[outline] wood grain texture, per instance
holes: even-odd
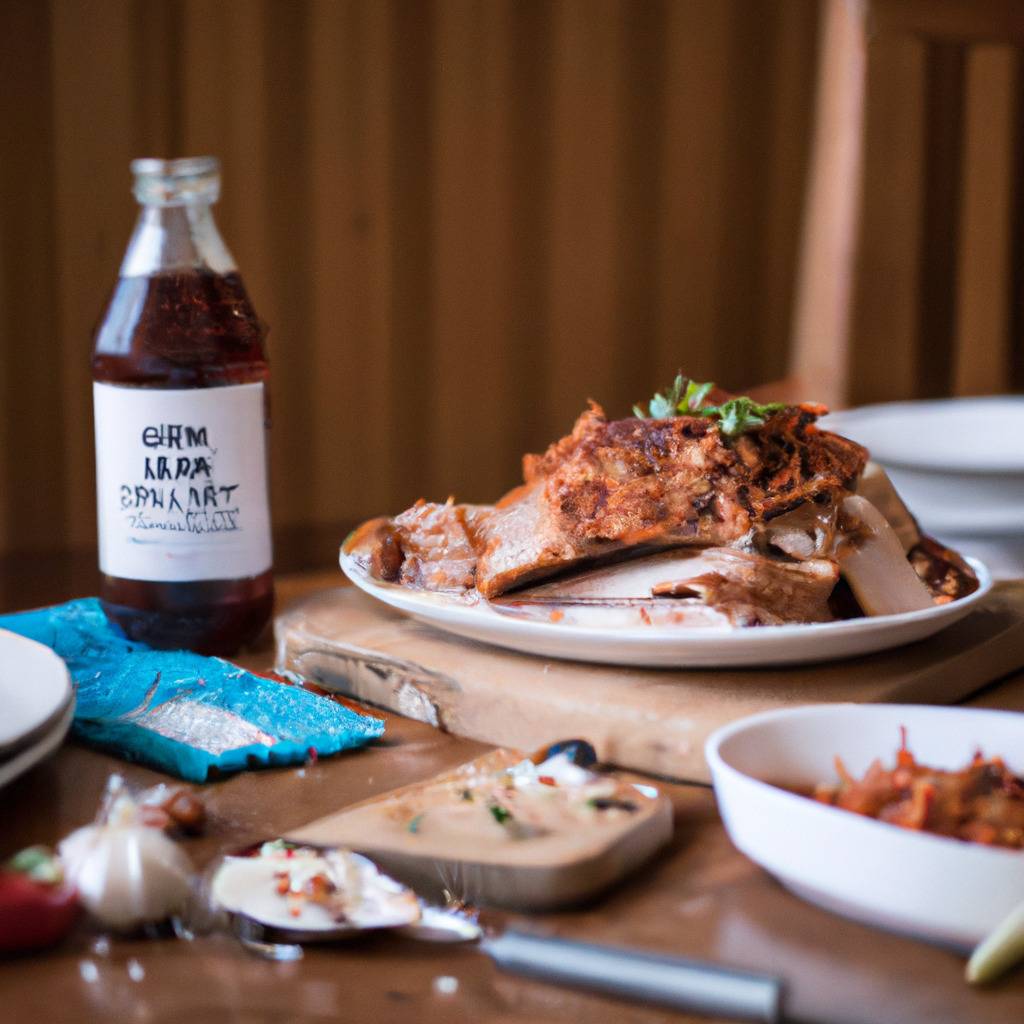
[[[708,735],[718,727],[754,712],[818,702],[953,703],[1024,665],[1024,584],[1003,584],[985,606],[930,640],[893,651],[830,664],[764,669],[658,670],[587,664],[524,655],[454,637],[417,622],[348,587],[324,592],[294,605],[276,621],[277,667],[295,671],[327,687],[469,738],[529,750],[572,736],[588,739],[605,761],[646,773],[691,781],[709,782],[702,746]]]
[[[923,130],[926,57],[925,45],[916,39],[881,35],[870,42],[868,56],[862,195],[863,199],[855,258],[851,338],[850,399],[853,404],[910,397],[915,394],[915,354],[919,345],[918,296],[920,288],[919,258],[923,211],[921,187],[925,165]]]
[[[133,156],[213,152],[223,159],[224,185],[217,218],[270,333],[273,411],[272,490],[275,525],[285,533],[343,526],[426,497],[492,498],[518,480],[521,454],[542,447],[567,428],[590,395],[620,414],[681,367],[740,387],[784,364],[814,75],[816,0],[401,0],[13,0],[0,6],[0,100],[8,142],[0,160],[0,378],[6,400],[0,408],[0,551],[89,547],[95,534],[88,356],[92,329],[110,291],[135,213],[127,166]]]
[[[450,770],[313,820],[289,832],[285,838],[296,842],[348,848],[371,858],[383,871],[413,888],[422,897],[443,902],[451,894],[465,904],[530,912],[548,911],[594,899],[628,874],[633,873],[671,839],[672,831],[672,803],[664,794],[631,796],[634,812],[588,821],[573,821],[563,830],[512,842],[488,842],[487,832],[495,826],[479,798],[481,844],[454,842],[442,827],[430,833],[427,828],[438,789],[446,790],[458,804],[460,786],[503,773],[530,755],[529,751],[500,748]],[[409,832],[410,816],[425,806],[424,828]]]
[[[491,499],[518,479],[520,456],[561,435],[590,395],[618,415],[680,368],[738,389],[779,376],[788,369],[799,249],[811,278],[836,279],[808,239],[825,216],[822,201],[804,198],[817,81],[830,82],[830,65],[818,76],[819,2],[810,0],[114,0],[10,0],[0,6],[0,98],[6,141],[0,167],[0,551],[85,550],[96,536],[88,356],[92,329],[113,283],[134,214],[126,165],[133,156],[214,152],[224,161],[224,191],[216,214],[270,333],[273,380],[272,497],[278,531],[313,536],[428,498]],[[1018,5],[997,0],[829,0],[851,12],[870,8],[858,248],[842,307],[850,348],[836,357],[835,306],[819,291],[797,333],[831,347],[822,366],[842,359],[849,388],[822,370],[800,390],[803,398],[832,387],[857,402],[1024,386],[1024,201]],[[847,211],[857,186],[850,168],[824,178]],[[946,180],[927,184],[938,153],[946,155]]]
[[[1019,270],[1022,194],[1020,183],[1022,123],[1019,67],[1024,19],[1020,6],[998,0],[826,0],[820,60],[820,88],[798,286],[796,333],[790,372],[791,385],[826,378],[833,402],[848,403],[992,392],[1022,387],[1017,369],[1024,363],[1020,311],[1024,303],[1024,277]]]
[[[1009,361],[1011,288],[1014,280],[1010,263],[1013,207],[1016,184],[1014,180],[1014,94],[1020,55],[1005,46],[978,46],[968,57],[965,90],[965,152],[959,252],[956,332],[959,343],[955,349],[954,388],[960,394],[993,392],[1004,386]]]

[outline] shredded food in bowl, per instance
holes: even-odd
[[[835,762],[839,783],[820,783],[813,791],[813,798],[823,803],[902,827],[982,844],[1017,849],[1024,847],[1024,780],[1014,774],[1000,757],[985,758],[980,749],[962,770],[948,771],[920,764],[907,747],[906,728],[901,728],[901,741],[893,768],[886,768],[880,760],[874,760],[860,780],[852,776],[837,755]]]

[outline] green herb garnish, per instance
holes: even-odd
[[[679,412],[698,412],[702,410],[704,401],[709,393],[714,387],[714,382],[699,383],[690,379],[687,384]]]
[[[767,416],[786,407],[784,403],[761,404],[745,396],[730,399],[718,405],[705,406],[704,402],[714,386],[713,382],[696,382],[678,374],[666,394],[656,393],[647,404],[648,410],[644,412],[642,404],[633,406],[634,415],[639,418],[667,418],[677,415],[692,415],[717,418],[719,429],[724,436],[734,438],[747,431],[763,425]]]
[[[413,817],[408,824],[407,829],[410,833],[414,834],[418,833],[424,814],[423,812]]]
[[[714,386],[713,382],[700,383],[678,374],[665,394],[657,393],[648,401],[648,412],[644,412],[642,404],[632,406],[634,415],[639,418],[668,418],[680,414],[699,413],[708,394]]]
[[[497,803],[492,803],[487,807],[493,817],[498,824],[503,825],[514,817],[508,809]]]
[[[777,403],[760,404],[747,397],[740,397],[726,401],[719,406],[711,406],[700,411],[703,416],[719,416],[719,428],[725,436],[734,437],[764,424],[767,416],[784,408],[786,403]]]
[[[639,418],[667,418],[686,412],[697,412],[701,407],[706,396],[714,386],[713,382],[700,383],[686,378],[679,373],[665,394],[657,393],[648,401],[648,413],[643,412],[642,405],[633,405],[633,413]]]

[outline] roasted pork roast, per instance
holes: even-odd
[[[741,431],[728,432],[721,420],[705,413],[612,420],[593,402],[568,434],[539,455],[524,456],[523,483],[492,506],[419,502],[398,516],[367,522],[349,538],[344,549],[378,580],[436,591],[470,592],[520,608],[580,599],[580,571],[680,548],[679,573],[639,585],[637,595],[621,595],[622,579],[639,580],[643,572],[603,571],[593,578],[607,581],[606,599],[697,603],[734,625],[760,625],[830,619],[830,596],[846,559],[854,593],[878,594],[879,565],[895,551],[906,594],[913,592],[913,566],[935,594],[940,584],[934,558],[905,561],[906,548],[919,535],[911,516],[877,538],[860,522],[873,508],[864,497],[844,506],[856,491],[869,454],[862,446],[815,425],[824,408],[812,404],[758,407],[762,413]],[[970,567],[943,561],[941,587],[970,589]],[[706,551],[701,572],[680,569],[697,549]],[[851,507],[860,510],[856,531],[842,536],[842,523],[851,521]],[[880,494],[888,483],[876,476],[872,486]],[[931,600],[923,584],[914,600]]]

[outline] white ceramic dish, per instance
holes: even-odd
[[[72,690],[70,678],[64,662],[49,648],[12,632],[0,629],[0,757],[9,757],[25,746],[38,739],[62,714],[71,698]]]
[[[52,754],[62,743],[72,723],[75,707],[73,694],[63,711],[54,723],[29,745],[22,748],[12,756],[0,762],[0,787],[9,783]]]
[[[1024,474],[1024,396],[991,396],[887,403],[860,407],[831,414],[820,421],[828,430],[840,430],[870,448],[874,458],[891,464],[945,472],[951,470],[977,473]]]
[[[647,626],[609,630],[572,624],[518,619],[494,610],[486,601],[456,595],[422,591],[374,580],[352,557],[341,552],[340,565],[346,576],[367,594],[426,623],[461,636],[536,655],[597,663],[655,667],[739,667],[809,663],[859,656],[921,640],[956,622],[985,599],[993,583],[983,564],[972,562],[981,584],[974,594],[955,602],[915,612],[818,624],[727,629]]]
[[[928,532],[979,535],[1024,534],[1024,397],[1007,396],[880,404],[836,413],[821,419],[821,425],[866,445],[873,458],[884,465],[903,498]]]
[[[1024,715],[994,710],[902,705],[820,705],[751,715],[710,735],[705,750],[722,818],[734,844],[798,895],[829,910],[878,926],[961,949],[973,948],[1024,896],[1024,852],[995,848],[907,830],[824,805],[778,787],[807,787],[835,779],[834,757],[839,754],[850,772],[859,776],[877,756],[890,765],[899,744],[899,726],[907,727],[909,749],[922,763],[943,768],[963,768],[979,745],[987,756],[1002,755],[1014,772],[1024,772]]]

